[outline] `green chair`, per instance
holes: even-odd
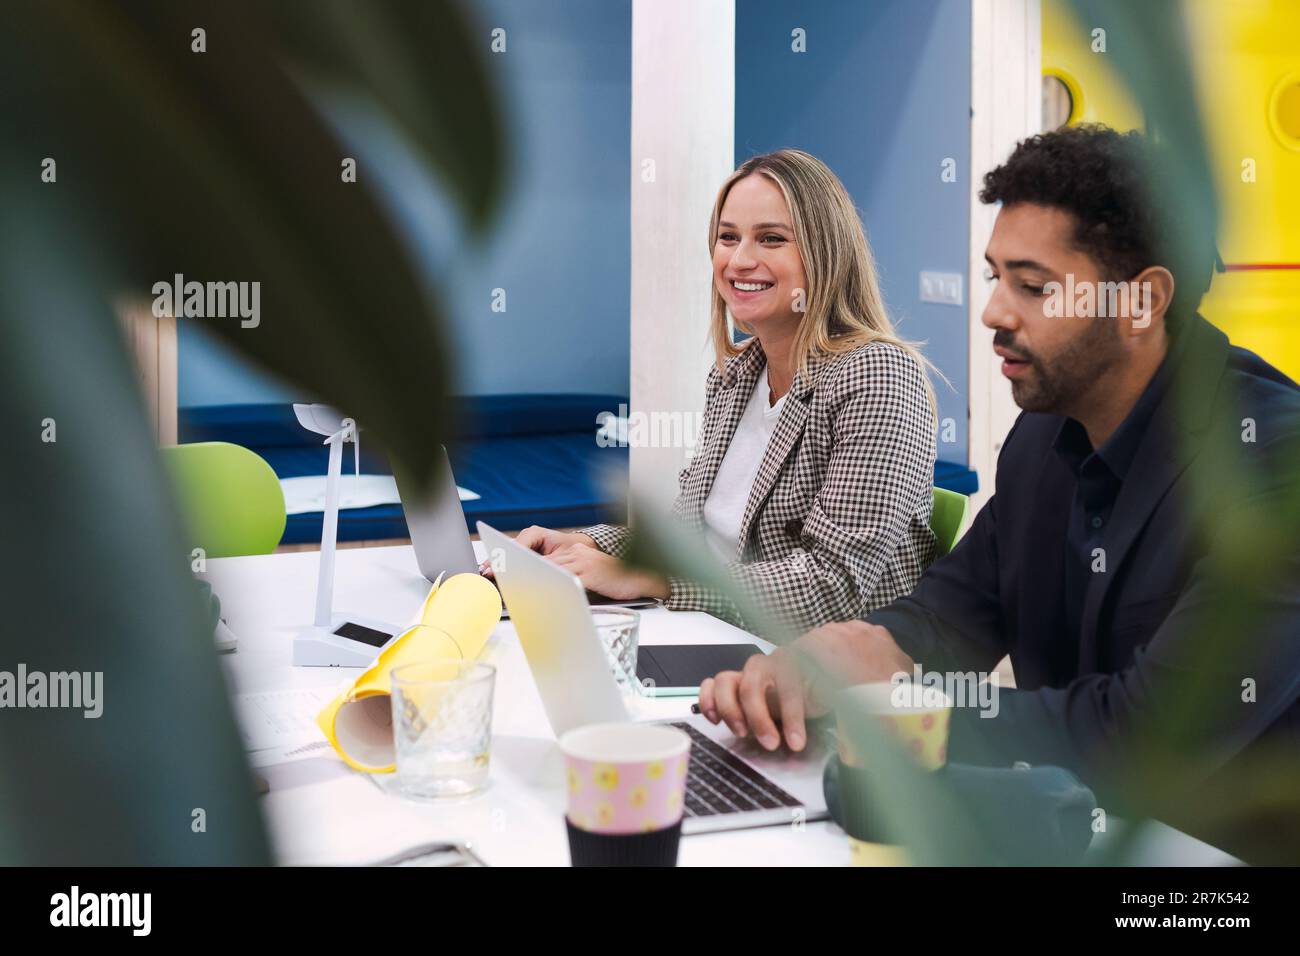
[[[257,454],[241,446],[222,442],[202,442],[162,448],[163,458],[176,484],[192,547],[202,547],[207,558],[271,553],[279,543],[286,525],[285,501],[279,480],[269,465]]]
[[[935,486],[933,493],[932,512],[930,522],[930,526],[937,539],[937,548],[936,559],[948,554],[964,532],[969,505],[968,496]]]

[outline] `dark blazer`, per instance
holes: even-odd
[[[1079,636],[1066,634],[1063,591],[1067,525],[1076,478],[1053,447],[1064,418],[1024,412],[999,453],[995,493],[951,554],[932,565],[912,594],[866,617],[890,630],[898,644],[929,671],[988,671],[1009,652],[1019,689],[1001,691],[999,715],[988,720],[969,709],[954,712],[949,754],[958,761],[1000,764],[1019,760],[1068,766],[1102,795],[1118,780],[1107,773],[1154,717],[1195,739],[1195,758],[1178,764],[1210,784],[1235,759],[1256,748],[1279,746],[1300,754],[1300,387],[1251,352],[1231,346],[1224,334],[1196,315],[1179,334],[1188,337],[1176,379],[1161,400],[1116,499],[1105,538],[1106,570],[1089,576]],[[1260,550],[1238,540],[1246,520],[1266,518],[1268,543],[1281,547],[1281,558],[1241,576],[1242,562]],[[1184,713],[1180,708],[1191,696],[1175,682],[1190,673],[1201,679],[1207,704]],[[1231,597],[1250,597],[1252,618],[1224,620],[1219,612]],[[1245,473],[1245,485],[1225,487],[1217,470],[1227,464]],[[1216,561],[1237,574],[1218,575]],[[1254,701],[1242,688],[1254,680]]]

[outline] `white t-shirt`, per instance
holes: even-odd
[[[765,365],[729,444],[703,508],[707,539],[721,561],[730,562],[737,559],[740,528],[750,493],[786,399],[785,395],[773,406],[769,406],[770,389],[767,369]]]

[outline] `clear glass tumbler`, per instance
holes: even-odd
[[[591,608],[592,619],[606,653],[608,661],[621,690],[627,693],[639,693],[641,689],[636,670],[639,642],[640,613],[629,609],[613,607]]]
[[[421,799],[461,796],[477,791],[485,784],[489,770],[493,700],[496,669],[485,663],[455,659],[440,659],[407,664],[393,669],[391,697],[396,758],[396,789],[404,796]]]

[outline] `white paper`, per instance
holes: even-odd
[[[338,693],[338,688],[324,687],[270,692],[239,694],[235,696],[235,713],[246,751],[256,751],[274,748],[291,750],[298,746],[324,740],[324,736],[315,722],[315,717]]]
[[[248,759],[250,766],[254,768],[274,766],[286,763],[321,757],[332,757],[335,751],[322,734],[319,739],[306,742],[277,746],[249,752]]]
[[[340,510],[364,508],[387,504],[400,504],[400,499],[393,476],[367,474],[357,475],[343,474],[340,479]],[[280,479],[288,515],[323,511],[325,507],[326,475]],[[478,500],[480,495],[467,489],[457,486],[460,501]]]

